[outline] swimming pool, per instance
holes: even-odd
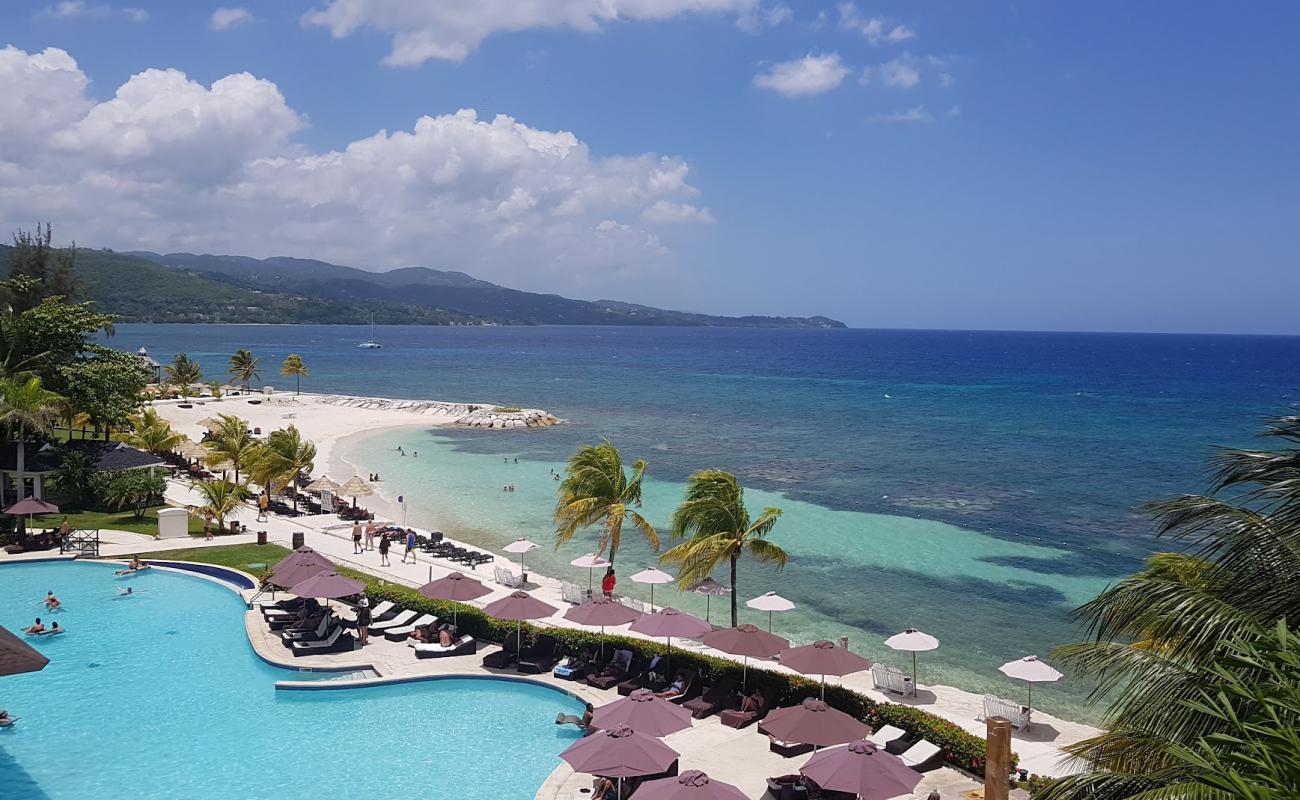
[[[241,600],[226,588],[201,578],[158,570],[127,578],[114,578],[111,564],[43,562],[0,566],[0,623],[16,632],[37,617],[57,617],[68,633],[32,642],[51,660],[43,672],[0,678],[0,707],[21,718],[13,728],[0,731],[0,786],[5,800],[167,798],[265,798],[269,799],[453,797],[469,800],[528,800],[559,762],[558,756],[578,734],[553,725],[556,712],[576,713],[581,705],[565,694],[537,684],[481,679],[451,679],[368,688],[321,691],[274,691],[274,681],[297,678],[297,673],[267,665],[254,654],[244,634]],[[49,588],[58,594],[66,607],[55,615],[44,614],[42,599]],[[133,585],[135,595],[118,598],[118,588]]]

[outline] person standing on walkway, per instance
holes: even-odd
[[[356,614],[357,632],[357,636],[361,646],[365,646],[368,641],[368,628],[371,623],[371,612],[368,599],[363,596],[359,602]]]
[[[374,541],[375,525],[373,520],[369,520],[365,526],[364,537],[364,549],[368,551],[374,551]]]
[[[416,535],[414,529],[408,528],[406,533],[405,548],[401,563],[406,563],[407,556],[411,556],[411,563],[416,563]]]
[[[390,539],[387,533],[383,533],[380,537],[378,548],[380,556],[380,566],[391,566],[388,557],[390,546]]]
[[[269,489],[260,494],[258,500],[258,509],[259,511],[257,521],[260,522],[265,522],[267,519],[267,511],[269,504]]]
[[[360,521],[355,521],[351,533],[354,549],[354,555],[363,552],[362,547],[362,540],[363,530]]]

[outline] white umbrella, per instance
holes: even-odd
[[[608,568],[612,563],[597,554],[588,553],[570,562],[572,566],[589,569],[589,585],[588,594],[591,594],[593,582],[593,570],[597,568]]]
[[[885,644],[892,649],[902,651],[911,651],[913,656],[913,692],[915,692],[917,680],[916,652],[933,650],[939,648],[939,641],[934,637],[915,629],[910,628],[885,640]]]
[[[527,552],[537,549],[539,545],[531,541],[521,537],[506,546],[502,549],[507,553],[518,554],[520,558],[521,576],[526,573],[523,556]]]
[[[1027,707],[1032,709],[1032,687],[1034,682],[1054,682],[1062,678],[1063,674],[1045,662],[1040,660],[1036,655],[1031,655],[1007,663],[999,667],[999,671],[1011,678],[1027,681],[1029,692]]]
[[[769,612],[769,633],[772,628],[772,613],[778,611],[786,611],[795,608],[795,603],[781,596],[772,590],[746,602],[746,607],[757,610]]]
[[[651,612],[654,612],[654,586],[660,584],[665,584],[672,583],[676,581],[675,577],[661,570],[654,568],[648,568],[631,576],[631,580],[637,583],[650,585],[650,602]]]

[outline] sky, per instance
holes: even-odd
[[[202,2],[7,2],[0,30],[0,224],[6,232],[50,220],[57,239],[94,247],[309,257],[373,269],[414,266],[454,269],[515,288],[726,314],[827,315],[861,327],[1270,333],[1299,334],[1300,50],[1294,43],[1300,4],[1146,3],[793,2],[789,0],[281,0],[225,6]]]

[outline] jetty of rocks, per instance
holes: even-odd
[[[458,426],[501,430],[508,429],[547,427],[558,424],[563,421],[548,412],[540,409],[516,409],[486,404],[452,403],[447,402],[406,400],[338,395],[329,395],[320,397],[320,403],[351,408],[399,411],[414,414],[434,416]]]

